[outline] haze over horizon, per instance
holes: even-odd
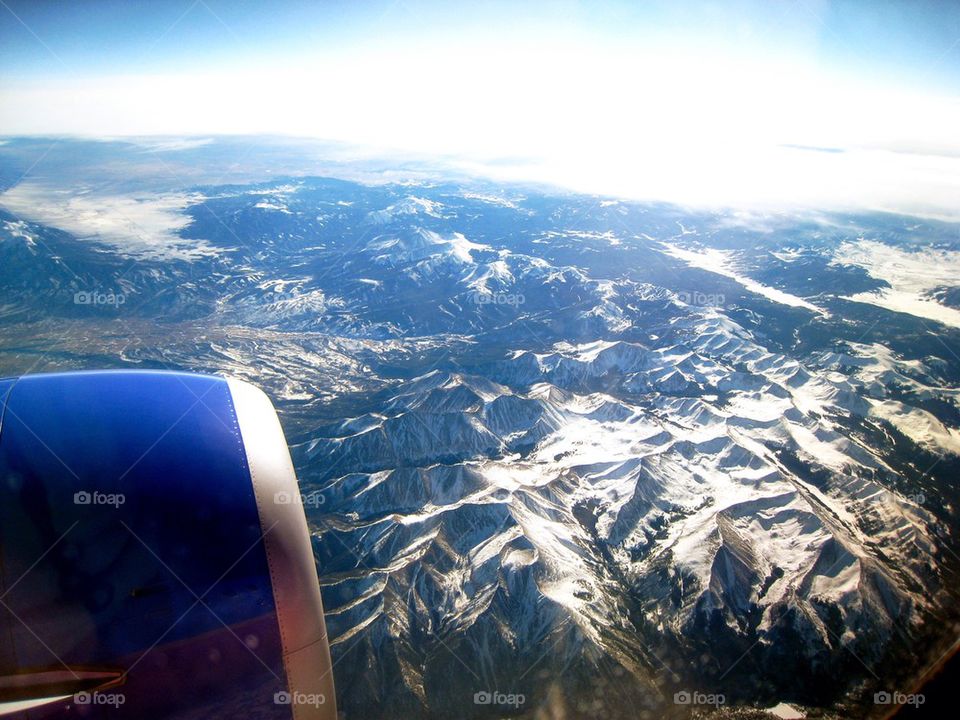
[[[456,10],[439,2],[323,3],[284,2],[270,8],[206,0],[143,4],[101,3],[95,6],[3,1],[0,13],[0,134],[105,137],[163,135],[280,134],[341,141],[379,149],[447,156],[465,170],[504,180],[547,181],[576,190],[691,205],[780,210],[795,208],[886,210],[956,220],[960,172],[960,8],[947,3],[809,2],[667,3],[581,2],[484,3]]]

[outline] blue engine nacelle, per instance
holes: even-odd
[[[316,568],[298,487],[283,433],[271,403],[261,391],[242,381],[181,373],[115,371],[40,375],[0,380],[0,715],[19,719],[76,718],[231,718],[292,718],[299,720],[333,720],[336,715],[332,670]]]

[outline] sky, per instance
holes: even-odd
[[[960,3],[923,0],[666,2],[444,2],[411,0],[253,3],[244,0],[118,1],[63,2],[0,0],[0,135],[68,134],[98,137],[157,135],[290,134],[442,156],[471,171],[509,180],[548,181],[578,190],[687,204],[779,208],[798,206],[884,209],[952,219],[960,215]]]

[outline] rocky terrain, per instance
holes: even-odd
[[[347,718],[682,717],[705,712],[733,717],[786,702],[813,717],[880,716],[873,692],[907,690],[960,633],[957,596],[960,332],[950,313],[960,242],[952,225],[886,215],[753,218],[463,180],[375,178],[297,174],[269,180],[196,178],[120,180],[103,158],[132,164],[139,150],[78,144],[76,154],[110,169],[63,189],[61,159],[0,191],[0,371],[4,374],[96,367],[174,368],[236,375],[264,387],[280,411],[302,484],[332,640],[339,705]],[[938,257],[923,283],[910,286],[889,266],[892,252],[900,269]],[[19,144],[0,147],[0,163],[15,169]],[[212,148],[201,148],[191,164],[214,163]],[[163,164],[188,163],[173,150]]]

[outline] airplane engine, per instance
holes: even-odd
[[[298,720],[335,720],[336,712],[331,663],[314,555],[298,487],[284,435],[270,400],[258,389],[242,381],[194,374],[146,371],[104,371],[25,376],[0,380],[0,715],[31,720],[70,718],[190,719],[195,718],[294,718]]]

